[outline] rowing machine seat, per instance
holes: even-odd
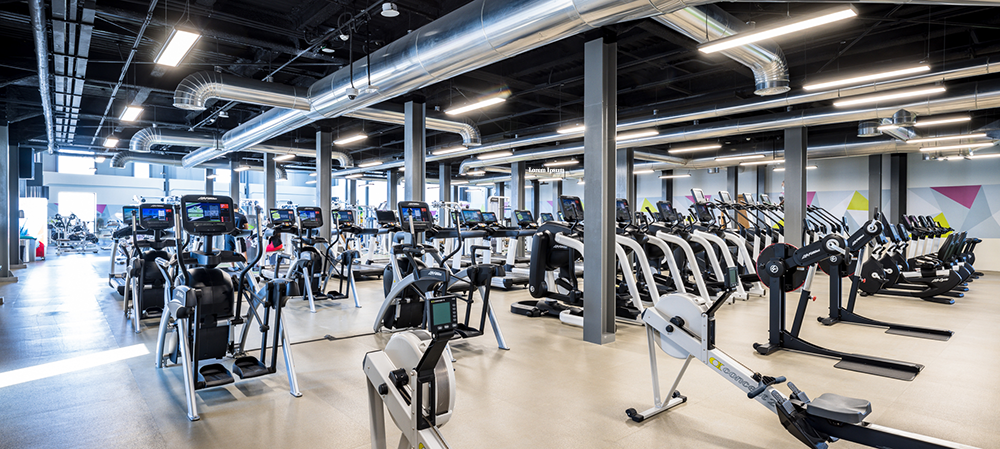
[[[847,397],[831,393],[825,393],[810,401],[806,406],[806,411],[809,415],[841,422],[853,424],[859,424],[870,414],[872,410],[870,402],[866,400]]]

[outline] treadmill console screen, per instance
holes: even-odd
[[[708,207],[706,203],[697,203],[694,205],[698,221],[702,223],[709,223],[713,222],[714,218]]]
[[[336,220],[340,225],[347,225],[354,224],[355,221],[354,210],[339,210],[332,212],[335,214]]]
[[[456,300],[452,297],[445,297],[429,299],[429,329],[432,334],[436,334],[441,332],[454,330],[458,321]]]
[[[696,204],[703,204],[707,202],[703,190],[698,188],[694,188],[690,190]]]
[[[727,203],[732,203],[732,198],[728,191],[719,191],[719,195],[722,202]]]
[[[526,210],[514,210],[514,216],[516,221],[519,226],[531,225],[534,221],[530,211]]]
[[[772,203],[771,202],[768,195],[766,194],[759,194],[760,203],[769,205]]]
[[[271,227],[284,226],[291,226],[294,222],[295,219],[293,210],[285,209],[271,209],[270,212]]]
[[[395,212],[390,210],[376,210],[376,219],[380,225],[387,225],[394,224],[398,222]]]
[[[314,229],[323,226],[322,209],[313,207],[300,207],[295,210],[301,227],[307,229]]]
[[[485,222],[484,217],[482,212],[478,210],[470,209],[465,209],[461,211],[462,215],[462,221],[465,226],[474,226]]]
[[[584,217],[582,203],[579,197],[562,196],[560,199],[561,213],[566,221],[575,222],[583,221]]]
[[[553,214],[551,213],[544,213],[544,212],[540,214],[540,219],[544,222],[549,222],[554,220]]]
[[[494,225],[499,223],[495,212],[483,212],[482,215],[485,224],[490,225]]]
[[[139,219],[139,225],[143,228],[150,230],[163,230],[172,228],[175,224],[174,219],[174,213],[173,206],[168,204],[144,204],[140,206]]]
[[[631,221],[631,213],[629,209],[628,201],[626,199],[618,198],[616,202],[615,218],[617,222],[625,223]]]
[[[233,214],[232,200],[225,196],[193,195],[185,195],[181,201],[183,214],[182,223],[186,231],[192,234],[205,236],[226,234],[235,230],[235,224]]]
[[[673,223],[679,220],[679,216],[672,206],[670,202],[666,201],[657,201],[657,207],[662,220],[667,223]]]
[[[749,204],[755,204],[754,200],[753,199],[752,194],[748,193],[745,193],[741,194],[743,198],[743,202]]]

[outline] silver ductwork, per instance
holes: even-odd
[[[35,47],[39,84],[38,82],[48,143],[48,151],[51,155],[56,150],[56,142],[54,132],[54,118],[49,81],[50,75],[48,58],[49,52],[43,0],[28,0],[28,4]]]
[[[195,133],[178,130],[148,127],[137,132],[130,138],[129,145],[129,150],[136,153],[150,153],[155,145],[170,145],[190,147],[196,147],[209,146],[216,147],[218,144],[218,136],[210,133]]]
[[[275,154],[294,154],[297,156],[315,158],[317,154],[315,150],[301,148],[259,144],[250,148],[253,152]],[[338,161],[341,167],[345,168],[354,167],[354,162],[353,157],[346,152],[336,151],[332,151],[331,154],[332,159]]]
[[[112,168],[124,168],[130,162],[137,162],[182,167],[182,156],[178,155],[151,154],[147,153],[136,153],[129,151],[121,151],[114,154],[109,161]],[[220,162],[214,162],[212,163],[203,165],[203,168],[226,169],[230,168],[228,163]]]
[[[755,82],[755,94],[761,96],[781,94],[790,91],[789,82],[788,67],[780,47],[771,40],[767,40],[719,52],[752,70]],[[730,36],[749,29],[749,27],[716,5],[705,5],[685,8],[674,12],[655,17],[653,19],[699,43],[704,43]]]
[[[205,110],[208,99],[219,99],[279,108],[309,111],[310,105],[307,96],[307,89],[228,75],[209,71],[204,71],[187,76],[177,87],[174,94],[174,106],[181,109],[199,111]],[[477,146],[481,144],[480,133],[474,125],[436,118],[426,118],[427,128],[461,135],[466,146]],[[344,115],[354,118],[392,124],[404,124],[405,116],[403,112],[365,108]]]
[[[877,129],[882,125],[882,120],[863,120],[859,122],[858,128],[858,132],[857,137],[874,137],[881,136],[883,133]]]

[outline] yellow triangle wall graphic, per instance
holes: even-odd
[[[945,228],[950,228],[950,227],[946,218],[943,213],[941,213],[934,217],[934,221],[940,225]],[[944,235],[946,236],[952,232],[950,232],[946,234]]]
[[[864,211],[868,211],[869,207],[869,203],[867,199],[856,190],[846,210]]]
[[[644,211],[648,211],[651,213],[655,212],[657,210],[654,206],[649,200],[648,198],[643,200],[640,210]]]

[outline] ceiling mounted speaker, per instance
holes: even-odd
[[[395,3],[390,2],[382,3],[382,8],[381,15],[384,17],[395,17],[399,15],[399,12]]]

